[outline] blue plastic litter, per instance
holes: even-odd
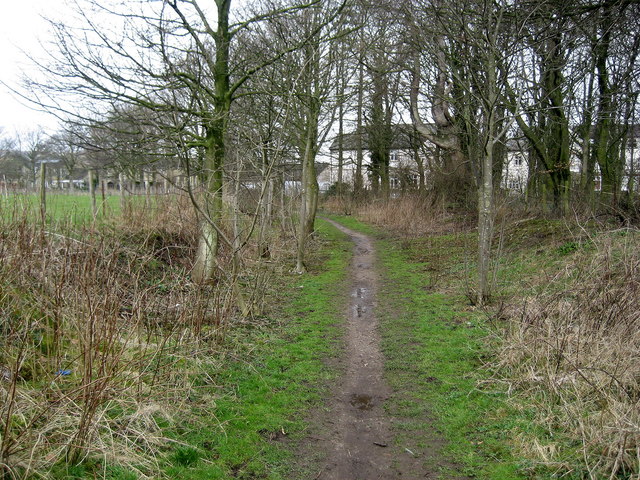
[[[72,371],[67,369],[61,369],[56,372],[56,375],[63,376],[67,376],[71,375]]]

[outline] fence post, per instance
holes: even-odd
[[[46,164],[43,160],[40,165],[39,191],[40,207],[40,212],[42,225],[43,229],[45,228],[46,218]]]

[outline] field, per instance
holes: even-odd
[[[46,203],[47,221],[52,222],[64,221],[73,224],[82,224],[92,220],[92,203],[89,194],[80,192],[75,194],[47,192]],[[22,217],[25,213],[31,218],[40,218],[40,197],[36,194],[31,193],[17,194],[0,195],[0,210],[5,218],[10,217]],[[122,212],[121,197],[112,192],[105,196],[105,200],[98,194],[96,204],[99,217],[119,216]],[[127,196],[127,202],[134,204],[144,203],[144,196]]]

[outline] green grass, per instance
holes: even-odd
[[[506,405],[504,395],[499,392],[483,392],[476,386],[490,374],[482,368],[482,359],[492,353],[483,316],[469,309],[466,298],[458,292],[440,293],[429,276],[444,275],[440,282],[457,283],[451,278],[464,260],[469,238],[457,235],[431,238],[429,250],[424,248],[424,239],[415,240],[417,247],[409,240],[379,239],[377,249],[384,280],[378,300],[387,378],[395,393],[386,406],[390,414],[399,420],[396,426],[397,441],[399,445],[423,456],[425,462],[440,469],[442,478],[449,478],[456,471],[474,478],[507,480],[522,478],[519,472],[521,465],[510,455],[509,436],[515,425],[527,426],[527,419],[520,417]],[[376,232],[352,218],[339,218],[348,227],[368,233]],[[442,463],[431,451],[434,444],[438,445],[438,436],[446,441],[440,449],[450,461]],[[444,265],[429,265],[440,259]],[[423,259],[416,252],[425,252]]]
[[[230,330],[223,364],[220,369],[207,372],[210,386],[201,388],[200,395],[208,396],[214,404],[200,412],[193,410],[193,421],[174,430],[172,435],[183,444],[167,453],[165,473],[168,478],[183,479],[206,479],[251,478],[280,479],[288,478],[292,455],[282,438],[301,438],[305,428],[305,413],[321,403],[329,381],[337,375],[322,362],[339,347],[341,333],[336,320],[346,299],[343,286],[351,250],[343,235],[325,223],[319,225],[321,249],[310,259],[311,273],[301,276],[290,274],[280,288],[285,293],[278,318],[263,319],[263,327],[244,327]]]
[[[326,359],[342,348],[342,312],[349,295],[344,287],[351,254],[351,245],[346,236],[325,222],[318,222],[318,239],[311,243],[308,257],[309,274],[286,273],[272,279],[275,283],[268,294],[271,305],[266,316],[252,319],[236,319],[228,326],[223,344],[212,343],[194,347],[197,352],[209,351],[209,358],[200,352],[177,359],[161,359],[174,364],[175,388],[179,389],[186,385],[184,402],[180,402],[179,410],[170,405],[162,413],[154,414],[154,420],[163,430],[157,433],[170,439],[157,458],[162,478],[183,479],[238,479],[249,478],[280,479],[289,478],[293,463],[290,443],[305,435],[306,413],[323,403],[330,382],[338,374],[325,364]],[[105,463],[103,458],[89,454],[80,465],[70,465],[62,461],[53,467],[50,478],[101,478],[131,480],[141,477],[133,467],[157,479],[157,471],[147,463],[127,467]],[[90,200],[88,196],[52,196],[49,200],[68,216],[71,211],[90,216]],[[34,195],[10,199],[13,208],[33,208],[36,200]],[[152,401],[163,402],[159,394]],[[127,458],[124,463],[135,462],[135,458]],[[143,458],[147,452],[140,449],[139,453]],[[113,416],[121,416],[121,412],[113,411]],[[119,206],[118,196],[112,199]]]
[[[47,192],[46,199],[46,213],[48,222],[64,221],[73,224],[78,224],[92,221],[91,199],[88,193],[69,194],[53,192]],[[37,194],[12,194],[8,196],[0,196],[0,214],[4,219],[21,218],[25,212],[30,219],[39,220],[40,210],[39,198]],[[119,195],[107,195],[105,199],[105,209],[107,216],[116,216],[122,213]],[[97,203],[100,219],[102,216],[103,208],[101,196],[97,194]],[[132,196],[127,199],[136,202],[145,201],[143,196]]]

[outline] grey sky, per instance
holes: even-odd
[[[24,99],[17,98],[11,91],[11,87],[19,88],[21,77],[28,74],[35,69],[26,55],[43,58],[44,48],[49,38],[49,26],[42,16],[64,22],[73,21],[75,15],[71,6],[75,0],[0,0],[0,126],[6,134],[36,129],[40,126],[51,132],[57,129],[57,120],[51,115],[33,110]],[[216,17],[213,2],[201,1],[203,9],[209,16]],[[150,7],[141,2],[137,7],[144,8]],[[236,4],[242,4],[242,0],[236,0]]]
[[[47,35],[47,25],[40,15],[60,14],[65,8],[65,2],[60,0],[26,0],[12,1],[4,0],[0,9],[0,66],[0,80],[10,86],[17,87],[21,76],[29,73],[30,66],[26,53],[37,56],[43,55],[40,40],[45,40]],[[12,134],[16,131],[32,130],[40,126],[48,130],[55,129],[57,124],[55,119],[47,114],[35,111],[26,106],[26,102],[15,98],[6,85],[0,85],[0,126],[4,127],[6,133]]]

